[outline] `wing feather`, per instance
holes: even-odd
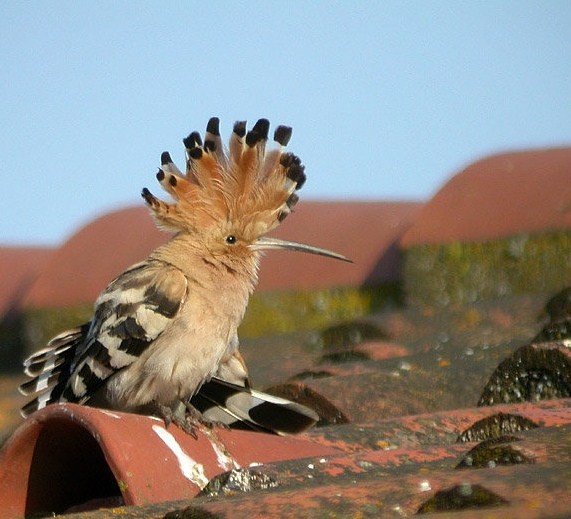
[[[24,362],[28,372],[36,377],[23,385],[22,390],[25,394],[40,393],[38,397],[24,407],[26,415],[50,403],[61,401],[85,403],[100,389],[111,376],[133,363],[169,325],[187,298],[187,279],[179,269],[162,261],[152,260],[135,265],[111,282],[96,301],[94,318],[89,324],[81,328],[81,334],[77,331],[62,333],[46,348]],[[59,359],[60,355],[66,355],[64,362]]]

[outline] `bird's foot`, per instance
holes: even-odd
[[[226,424],[221,423],[205,419],[200,411],[189,402],[179,401],[173,405],[167,405],[156,403],[156,414],[164,420],[166,428],[172,423],[196,439],[198,439],[197,432],[201,427],[205,427],[209,429],[216,427],[229,428]]]
[[[164,420],[165,426],[168,428],[172,423],[197,440],[197,431],[201,424],[200,417],[196,413],[190,413],[181,401],[173,406],[156,403],[156,407],[157,415]]]
[[[186,415],[188,416],[197,423],[209,429],[220,428],[227,429],[231,429],[228,425],[222,422],[207,419],[200,410],[199,411],[189,400],[181,403],[186,409]]]

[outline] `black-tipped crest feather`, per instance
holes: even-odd
[[[193,131],[183,140],[188,158],[186,174],[181,174],[173,163],[169,152],[161,154],[161,172],[157,176],[160,183],[176,201],[171,203],[162,202],[145,189],[142,194],[160,227],[173,230],[177,229],[194,233],[226,222],[249,221],[255,219],[256,227],[262,235],[277,226],[289,213],[294,204],[291,194],[305,183],[304,167],[297,155],[282,151],[292,136],[292,127],[281,125],[274,130],[274,139],[280,147],[265,152],[270,126],[268,119],[260,118],[248,132],[245,121],[236,121],[226,152],[220,137],[219,118],[213,117],[208,122],[203,142],[199,132]]]
[[[213,117],[208,120],[206,131],[216,136],[220,136],[219,124],[220,122],[218,117]]]
[[[276,129],[274,133],[274,140],[282,146],[287,146],[291,138],[292,134],[292,128],[287,126],[280,125]]]
[[[196,131],[190,133],[187,137],[183,139],[183,142],[186,148],[190,150],[196,147],[202,146],[202,140],[200,134]]]
[[[238,137],[243,138],[246,134],[246,126],[247,122],[245,121],[236,121],[233,127],[233,131]]]

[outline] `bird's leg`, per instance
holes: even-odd
[[[164,421],[167,428],[172,422],[188,434],[192,436],[196,439],[198,438],[196,431],[201,424],[199,413],[195,408],[194,413],[190,413],[187,406],[182,400],[177,400],[173,405],[165,405],[155,401],[155,406],[157,413]]]
[[[188,400],[177,400],[173,403],[169,405],[165,405],[158,402],[154,403],[153,407],[157,415],[164,420],[166,428],[172,423],[179,427],[188,434],[197,439],[197,431],[201,426],[210,429],[217,427],[229,428],[226,424],[221,423],[205,419],[201,412],[192,405],[189,398]]]
[[[188,418],[196,423],[196,424],[205,426],[209,429],[212,429],[216,427],[222,428],[229,429],[228,425],[221,422],[209,420],[205,418],[203,414],[191,403],[191,399],[190,398],[180,403],[186,408],[186,414]]]

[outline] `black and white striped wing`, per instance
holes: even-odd
[[[55,402],[67,402],[86,403],[113,374],[133,363],[169,325],[185,300],[187,291],[187,280],[179,269],[159,261],[149,261],[134,266],[115,279],[98,298],[95,307],[95,315],[91,322],[78,329],[60,335],[51,341],[48,347],[25,361],[25,372],[34,378],[20,387],[20,391],[25,395],[41,393],[21,410],[24,416]]]

